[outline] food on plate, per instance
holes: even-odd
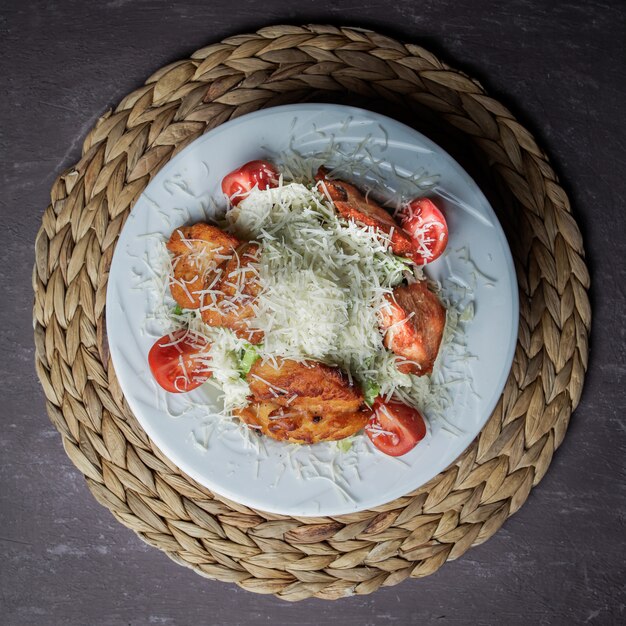
[[[212,374],[209,351],[209,345],[206,339],[197,333],[185,329],[181,329],[162,337],[153,344],[148,356],[149,366],[154,377],[161,387],[172,393],[182,393],[190,391],[198,387],[209,379]]]
[[[375,446],[384,453],[393,456],[400,456],[405,454],[415,447],[426,435],[426,426],[421,413],[414,408],[400,402],[377,399],[374,405],[374,414],[365,428],[365,432]]]
[[[280,441],[299,444],[314,444],[326,441],[338,441],[354,435],[367,425],[371,412],[367,409],[351,412],[327,412],[322,415],[281,406],[269,401],[263,402],[254,402],[244,408],[235,410],[234,414],[251,428],[256,429],[264,435]]]
[[[432,201],[421,197],[403,205],[396,218],[351,183],[333,179],[323,167],[309,183],[286,183],[276,167],[266,161],[252,161],[224,177],[222,187],[229,206],[219,226],[200,223],[175,229],[166,245],[172,260],[168,286],[178,307],[170,319],[180,328],[156,341],[149,355],[150,367],[158,383],[169,392],[187,392],[210,380],[222,389],[226,415],[235,417],[258,433],[284,442],[306,444],[340,440],[364,430],[376,449],[396,457],[407,453],[424,437],[427,425],[415,405],[428,386],[419,381],[433,372],[444,334],[446,310],[419,267],[442,255],[448,235],[445,219]]]
[[[251,328],[250,324],[255,315],[254,304],[261,288],[258,281],[258,271],[254,265],[258,260],[259,248],[257,244],[246,242],[237,247],[223,263],[219,280],[205,293],[201,311],[203,321],[210,326],[230,328],[238,337],[248,340],[251,344],[259,344],[263,338],[263,332]]]
[[[297,362],[293,360],[277,358],[278,359],[265,361],[259,360],[253,365],[246,377],[249,382],[252,398],[257,401],[269,400],[281,406],[288,406],[308,411],[317,414],[327,411],[338,412],[351,412],[360,408],[364,402],[363,393],[357,385],[351,384],[347,377],[339,368],[312,361]]]
[[[398,366],[401,372],[423,375],[431,373],[436,359],[443,336],[446,319],[446,312],[438,297],[428,288],[427,281],[423,280],[410,284],[396,287],[391,294],[385,296],[386,304],[380,311],[380,328],[385,332],[384,341],[385,346],[406,360]]]
[[[176,228],[167,243],[167,249],[173,254],[172,263],[173,275],[170,285],[172,295],[181,308],[198,309],[202,303],[204,290],[218,277],[220,267],[239,243],[235,237],[214,226],[203,223],[198,223],[191,226]]]
[[[391,240],[391,247],[394,253],[401,256],[406,256],[412,251],[413,245],[410,238],[397,223],[391,214],[371,199],[367,197],[353,185],[341,180],[332,180],[327,177],[327,171],[323,168],[319,168],[316,178],[333,202],[338,212],[346,219],[352,219],[359,223],[374,227],[390,236]]]
[[[430,198],[420,198],[414,200],[403,207],[400,217],[403,230],[410,236],[413,245],[408,255],[415,263],[422,265],[434,261],[444,252],[448,241],[448,229],[446,219]]]
[[[312,361],[300,362],[278,358],[274,361],[257,361],[252,367],[246,377],[250,384],[251,402],[247,407],[234,411],[236,415],[251,427],[260,429],[262,433],[273,438],[293,443],[314,443],[341,439],[353,435],[364,427],[372,413],[364,403],[363,395],[359,387],[350,383],[346,376],[339,368]]]
[[[222,190],[225,195],[228,196],[233,205],[237,204],[254,188],[261,190],[277,186],[280,175],[274,165],[266,161],[260,160],[255,160],[247,163],[226,175],[222,181]]]

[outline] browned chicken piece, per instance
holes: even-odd
[[[446,311],[436,295],[428,289],[426,280],[409,285],[397,287],[393,292],[393,297],[387,296],[388,306],[383,308],[380,315],[380,327],[385,332],[384,345],[399,356],[404,357],[408,361],[398,366],[401,372],[419,375],[430,374],[437,356],[443,335],[446,318]]]
[[[253,401],[244,409],[234,412],[240,419],[270,437],[295,443],[312,443],[342,439],[355,433],[365,426],[371,414],[370,410],[365,407],[362,392],[358,387],[350,384],[347,378],[340,369],[311,361],[303,363],[279,358],[276,363],[256,361],[247,375]]]
[[[217,277],[220,267],[231,255],[239,242],[236,238],[216,227],[203,223],[198,223],[191,226],[177,228],[172,234],[167,244],[167,249],[174,254],[172,261],[174,278],[170,285],[171,294],[181,308],[194,309],[199,308],[202,303],[202,292]]]
[[[235,250],[232,256],[223,266],[221,277],[210,292],[205,295],[204,302],[201,311],[203,321],[210,326],[219,326],[229,328],[239,337],[245,339],[254,344],[260,343],[263,339],[263,332],[250,327],[255,314],[254,303],[261,289],[258,279],[257,268],[253,265],[258,261],[259,251],[259,245],[252,243],[244,243]]]
[[[331,180],[326,177],[327,171],[322,166],[318,171],[316,178],[323,185],[338,211],[345,219],[352,219],[357,222],[368,226],[372,226],[387,234],[391,233],[391,248],[394,253],[401,256],[406,256],[412,251],[413,245],[410,238],[395,220],[391,214],[371,199],[367,198],[353,185],[340,180]]]
[[[363,402],[363,394],[358,386],[350,384],[346,376],[339,368],[312,361],[302,362],[286,359],[276,358],[276,364],[269,360],[264,362],[259,360],[253,365],[247,376],[253,398],[257,401],[268,400],[282,406],[299,407],[315,412],[323,412],[328,409],[338,412],[353,411],[358,409]]]
[[[371,410],[366,407],[354,412],[327,412],[320,415],[294,408],[280,406],[272,402],[267,401],[256,403],[252,403],[243,409],[235,410],[234,414],[251,427],[258,430],[265,435],[278,440],[301,444],[313,444],[325,441],[336,441],[354,435],[366,425],[371,415]]]

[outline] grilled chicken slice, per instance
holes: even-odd
[[[382,309],[379,320],[381,328],[385,333],[383,344],[397,355],[407,360],[399,366],[400,371],[420,375],[431,373],[437,356],[443,335],[446,318],[446,311],[436,295],[428,289],[426,280],[412,284],[398,287],[393,292],[393,297],[387,296],[387,306]]]
[[[351,385],[342,371],[337,368],[311,361],[303,363],[279,358],[276,363],[256,361],[247,376],[253,400],[245,409],[234,412],[243,421],[270,437],[295,443],[316,443],[322,441],[342,439],[359,431],[365,425],[371,414],[370,410],[365,407],[362,392],[358,387]]]
[[[167,244],[167,249],[175,255],[172,260],[173,274],[173,279],[170,285],[172,295],[181,308],[196,309],[201,306],[203,297],[202,292],[215,280],[224,261],[229,258],[239,243],[236,238],[216,227],[203,223],[198,223],[191,226],[177,228],[172,234]]]
[[[340,180],[328,180],[326,171],[323,167],[318,170],[316,178],[323,186],[340,214],[347,219],[352,219],[357,222],[368,226],[372,226],[387,234],[391,234],[391,248],[394,253],[401,256],[406,256],[412,251],[413,245],[410,238],[402,229],[389,212],[370,199],[365,197],[355,186]]]
[[[314,412],[322,413],[326,410],[341,412],[357,410],[363,402],[363,394],[359,387],[350,384],[346,376],[339,368],[312,361],[302,362],[278,358],[275,362],[258,360],[252,367],[247,376],[253,398],[257,401],[271,401],[281,406],[299,407]]]
[[[229,328],[239,337],[245,339],[254,344],[260,343],[263,339],[263,333],[250,326],[255,315],[254,304],[261,288],[258,281],[258,273],[254,264],[258,261],[259,251],[259,245],[252,243],[244,243],[235,250],[230,259],[226,261],[222,269],[221,277],[212,290],[206,294],[201,311],[203,321],[210,326],[219,326]]]
[[[321,415],[297,408],[285,407],[269,401],[250,403],[246,408],[234,411],[235,415],[252,428],[258,430],[263,434],[277,440],[300,444],[313,444],[325,441],[336,441],[354,435],[366,425],[371,415],[371,410],[365,407],[353,412],[327,412]]]

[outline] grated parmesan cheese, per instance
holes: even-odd
[[[311,189],[301,183],[293,183],[266,190],[254,190],[226,215],[228,230],[240,237],[259,241],[261,245],[258,273],[262,289],[256,303],[255,327],[266,334],[261,356],[278,355],[299,360],[310,358],[340,366],[361,384],[373,376],[372,360],[386,355],[389,372],[387,387],[408,383],[391,363],[396,359],[383,346],[378,324],[378,313],[385,304],[384,296],[405,278],[407,264],[389,251],[389,235],[338,216],[326,196],[316,188]]]

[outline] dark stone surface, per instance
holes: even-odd
[[[391,624],[614,624],[626,622],[625,569],[626,341],[626,221],[624,214],[626,159],[626,9],[623,2],[517,0],[498,4],[485,0],[357,1],[302,0],[293,6],[278,0],[256,1],[50,1],[30,2],[5,0],[0,6],[0,137],[2,226],[0,240],[2,383],[0,451],[0,621],[7,624],[243,624],[310,625],[332,621],[348,625]],[[78,159],[82,140],[99,115],[144,81],[154,70],[224,36],[282,22],[348,24],[370,27],[423,45],[478,78],[532,129],[553,160],[570,196],[583,233],[592,277],[593,326],[590,367],[582,401],[547,475],[522,508],[493,538],[427,579],[410,581],[365,597],[330,603],[312,600],[292,605],[197,576],[146,545],[96,503],[64,452],[58,435],[49,422],[33,365],[30,274],[34,256],[34,239],[55,176]]]

